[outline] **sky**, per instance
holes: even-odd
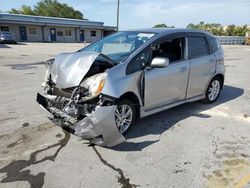
[[[145,28],[152,27],[156,24],[163,23],[170,26],[185,27],[190,23],[198,23],[201,21],[212,23],[219,23],[223,25],[227,25],[231,24],[240,25],[246,24],[250,25],[250,0],[188,0],[190,1],[182,0],[120,0],[120,29],[124,29]],[[85,18],[94,21],[103,21],[105,25],[114,26],[116,25],[116,14],[117,0],[58,0],[59,2],[67,4],[82,12]],[[0,0],[0,11],[7,11],[13,8],[20,8],[24,3],[27,5],[33,6],[40,0],[27,0],[23,1],[19,0]]]

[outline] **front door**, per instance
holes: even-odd
[[[84,30],[80,30],[80,41],[83,42],[84,42],[85,39],[84,34]]]
[[[25,26],[21,26],[19,27],[20,39],[22,41],[26,41],[27,40],[27,36],[26,27]]]
[[[163,57],[169,59],[169,64],[167,67],[161,68],[145,69],[145,76],[144,103],[145,111],[146,111],[169,104],[179,101],[184,100],[186,96],[186,92],[190,65],[189,61],[186,58],[186,54],[185,49],[186,41],[185,37],[177,37],[168,39],[153,47],[152,55],[152,59],[155,57]]]
[[[56,41],[56,29],[54,28],[50,28],[50,40],[52,41]]]

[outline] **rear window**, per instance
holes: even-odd
[[[207,37],[207,38],[210,48],[211,53],[213,53],[217,51],[218,51],[219,48],[218,45],[217,39],[213,37]]]
[[[201,37],[203,36],[199,37],[189,37],[188,40],[188,50],[189,58],[196,58],[204,56],[209,54],[208,46],[206,41],[205,37]]]

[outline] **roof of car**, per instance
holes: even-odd
[[[182,28],[144,28],[142,29],[138,29],[128,30],[131,31],[143,32],[150,33],[155,33],[160,34],[158,33],[163,33],[167,34],[168,33],[183,32],[192,32],[205,33],[207,33],[201,30],[188,29]]]

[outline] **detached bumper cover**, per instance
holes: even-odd
[[[111,106],[97,106],[95,110],[90,114],[86,114],[86,117],[79,121],[75,118],[69,115],[61,110],[54,107],[48,107],[48,100],[54,100],[55,96],[44,96],[39,93],[37,95],[37,101],[43,109],[44,109],[52,115],[54,116],[50,117],[52,122],[61,127],[68,127],[72,133],[84,139],[90,140],[90,142],[98,145],[110,147],[114,146],[123,142],[126,140],[116,127],[115,120],[115,111],[116,107],[115,105]]]

